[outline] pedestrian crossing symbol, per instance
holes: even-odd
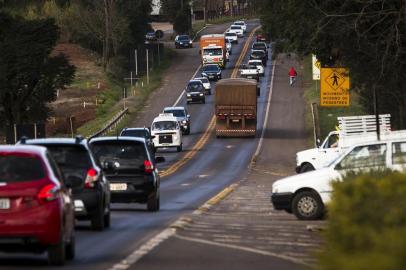
[[[321,68],[320,93],[320,106],[350,106],[350,98],[349,91],[350,85],[349,72],[347,68]]]

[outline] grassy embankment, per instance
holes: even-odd
[[[208,25],[215,24],[220,24],[232,22],[242,19],[251,19],[251,17],[249,16],[237,16],[239,17],[221,16],[223,17],[216,18],[208,21]],[[192,25],[192,34],[193,36],[200,30],[206,26],[204,20],[196,20]]]
[[[165,53],[161,61],[161,65],[157,67],[150,73],[150,84],[147,84],[146,74],[140,78],[138,87],[133,87],[133,91],[129,90],[127,93],[128,97],[125,101],[125,106],[129,108],[129,112],[119,124],[118,123],[117,129],[112,131],[111,134],[115,134],[119,131],[134,119],[136,118],[137,114],[152,92],[160,87],[163,75],[170,65],[172,60],[177,53],[172,50],[165,47]],[[101,105],[97,107],[96,118],[89,122],[79,128],[77,133],[87,136],[93,134],[102,128],[116,115],[124,108],[124,100],[122,99],[124,87],[130,90],[130,85],[121,83],[110,78],[108,80],[110,86],[108,90],[100,94],[98,98],[104,102]],[[143,81],[143,87],[141,84]]]
[[[318,106],[319,120],[321,139],[323,140],[330,131],[335,130],[335,126],[338,125],[337,117],[343,116],[364,115],[365,111],[359,102],[359,96],[354,91],[350,91],[350,107],[324,107]],[[306,124],[309,134],[313,134],[313,123],[312,121],[311,104],[314,103],[320,104],[320,81],[316,81],[312,80],[312,58],[311,55],[304,57],[302,65],[303,65],[303,74],[304,96],[307,103],[306,110],[307,108],[306,117]],[[313,135],[309,136],[309,144],[313,145]]]

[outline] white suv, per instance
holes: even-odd
[[[245,33],[247,29],[247,26],[245,22],[243,21],[236,21],[232,24],[234,25],[238,25],[241,26],[244,32]]]
[[[157,151],[158,148],[175,147],[178,152],[182,151],[182,132],[181,127],[176,117],[171,113],[163,113],[156,117],[153,121],[151,128],[151,135],[154,136],[153,141],[154,146]]]
[[[335,181],[341,181],[346,174],[354,172],[357,173],[383,169],[388,169],[398,171],[404,171],[406,163],[406,139],[401,140],[378,141],[355,145],[349,149],[328,166],[318,170],[292,176],[276,181],[273,185],[271,199],[275,209],[284,210],[295,215],[298,219],[309,220],[321,218],[325,210],[325,206],[331,199],[332,188],[331,184]]]
[[[243,28],[239,25],[231,25],[227,32],[236,33],[238,37],[242,37],[244,36],[244,32]]]

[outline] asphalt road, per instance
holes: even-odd
[[[132,204],[113,204],[111,228],[102,232],[96,232],[90,231],[88,223],[82,222],[78,224],[76,239],[77,258],[66,265],[63,269],[107,269],[121,260],[182,215],[191,212],[212,196],[231,183],[240,179],[247,171],[247,167],[258,142],[258,139],[216,139],[212,132],[205,145],[195,154],[193,158],[177,171],[161,180],[161,211],[154,213],[147,212],[144,205]],[[199,65],[199,56],[196,48],[180,52],[179,62],[171,69],[170,76],[165,78],[162,88],[153,95],[140,117],[133,126],[149,125],[154,117],[166,106],[171,106],[175,101],[194,72]],[[184,138],[184,152],[178,154],[172,150],[159,152],[169,160],[164,165],[164,169],[172,165],[190,150],[206,129],[213,114],[213,96],[208,96],[205,104],[192,104],[187,106],[192,118],[191,135]],[[0,254],[0,269],[32,269],[41,268],[47,265],[46,257],[21,254],[14,255]],[[259,98],[258,123],[262,123],[265,115],[265,107],[271,69],[269,64],[266,70],[267,76],[261,80],[261,97]],[[239,45],[234,46],[229,65],[223,72],[223,78],[230,76],[243,45],[240,39]],[[206,31],[213,33],[223,33],[227,25],[209,27]],[[248,32],[258,25],[258,21],[251,21],[248,25]],[[181,99],[179,104],[186,104],[185,100]]]

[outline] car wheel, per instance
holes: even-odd
[[[297,218],[301,220],[315,220],[321,218],[324,211],[324,207],[322,202],[318,194],[313,191],[302,191],[297,194],[293,199],[292,206],[292,211]]]
[[[300,173],[301,173],[312,171],[316,169],[311,165],[312,164],[307,163],[305,164],[302,166],[301,165]]]
[[[48,250],[48,261],[50,265],[61,265],[65,264],[66,258],[66,254],[64,236],[64,231],[62,230],[59,242],[57,244],[49,246],[47,252]]]
[[[111,217],[110,206],[107,206],[108,210],[107,208],[107,213],[104,214],[104,226],[105,228],[109,228],[111,224]]]
[[[202,102],[202,104],[205,104],[205,99],[203,99]]]
[[[154,212],[159,210],[160,208],[160,202],[159,195],[159,191],[156,192],[152,195],[154,196],[150,196],[147,201],[147,210],[151,212]]]
[[[67,260],[73,260],[75,257],[75,237],[73,231],[72,233],[71,238],[69,243],[66,245],[65,256]]]
[[[181,152],[183,147],[182,148],[182,144],[179,146],[177,146],[177,152]]]
[[[190,135],[190,126],[188,126],[186,131],[185,132],[186,135]]]
[[[91,218],[91,226],[93,230],[100,231],[104,229],[105,225],[104,220],[105,222],[104,215],[104,207],[100,207],[101,210],[97,211],[99,212]]]

